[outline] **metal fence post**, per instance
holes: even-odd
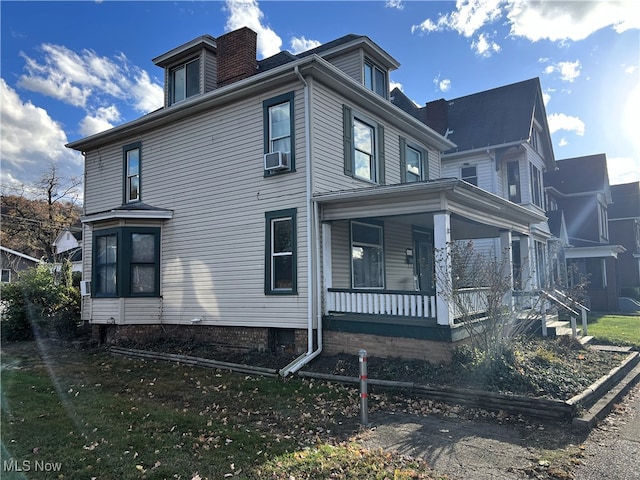
[[[368,424],[368,398],[367,375],[367,354],[366,350],[362,349],[359,352],[360,387],[360,403],[361,425],[366,427]]]

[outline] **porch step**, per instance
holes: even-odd
[[[591,342],[594,338],[594,336],[592,336],[586,335],[588,336],[583,336],[579,337],[579,340],[581,344],[586,345],[590,344]]]

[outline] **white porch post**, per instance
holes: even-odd
[[[533,290],[534,286],[535,270],[535,252],[533,239],[529,236],[522,235],[520,239],[521,264],[522,268],[521,276],[522,280],[522,290],[526,292]]]
[[[453,308],[449,300],[451,293],[446,291],[452,288],[452,272],[451,249],[450,214],[445,212],[435,214],[433,219],[434,223],[434,231],[435,269],[438,273],[436,281],[436,311],[437,323],[440,325],[449,325],[453,324]]]
[[[329,223],[322,223],[322,257],[323,279],[323,287],[324,299],[323,312],[328,313],[329,309],[334,306],[328,304],[329,298],[328,289],[332,287],[332,246],[331,239],[332,241],[331,224]]]
[[[504,301],[505,306],[511,309],[513,308],[513,296],[512,296],[514,285],[513,275],[512,242],[512,234],[510,230],[500,231],[500,244],[501,262],[503,267],[503,271],[502,273],[504,277],[508,282],[508,291],[505,296]]]

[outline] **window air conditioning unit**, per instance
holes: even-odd
[[[264,154],[264,167],[265,171],[272,171],[283,170],[288,168],[288,157],[285,152],[276,151],[278,152],[272,152]]]
[[[81,296],[87,296],[91,295],[91,281],[81,281],[80,284]]]

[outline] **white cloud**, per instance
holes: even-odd
[[[79,153],[68,150],[64,146],[67,142],[67,137],[60,124],[54,121],[45,110],[34,105],[30,102],[23,102],[17,93],[0,78],[0,116],[2,120],[2,134],[0,138],[0,155],[2,159],[2,172],[0,178],[4,187],[16,186],[23,183],[34,183],[50,163],[54,162],[57,166],[60,173],[65,176],[73,176],[82,174],[82,158]]]
[[[263,20],[264,14],[260,9],[257,0],[226,0],[225,6],[225,10],[229,15],[225,27],[226,31],[232,31],[245,26],[250,28],[257,33],[257,41],[258,55],[262,58],[271,56],[280,52],[282,45],[282,40],[270,27],[263,25]]]
[[[445,92],[449,91],[451,87],[451,80],[449,79],[441,79],[440,75],[439,75],[433,79],[433,82],[436,87],[438,91]]]
[[[640,157],[617,157],[615,158],[607,158],[607,167],[610,185],[635,182],[640,181]]]
[[[485,57],[489,57],[495,53],[500,52],[501,48],[497,43],[490,39],[488,35],[482,32],[472,43],[472,49],[479,55]]]
[[[385,7],[390,8],[394,8],[399,10],[403,10],[404,9],[404,5],[402,0],[386,0],[385,5]]]
[[[638,66],[636,65],[622,65],[623,70],[625,74],[630,75],[634,74],[638,69]]]
[[[544,72],[547,74],[551,74],[555,72],[559,73],[561,80],[569,83],[573,82],[576,78],[580,76],[582,66],[579,60],[571,62],[569,61],[559,62],[555,64],[551,64],[546,66]]]
[[[121,117],[120,113],[115,105],[107,107],[102,107],[98,108],[94,115],[88,115],[80,122],[80,133],[84,136],[89,136],[109,129],[113,127],[115,122],[121,121]]]
[[[466,37],[471,37],[480,29],[496,20],[500,18],[502,14],[501,5],[504,0],[458,0],[456,3],[456,10],[445,15],[441,15],[435,22],[428,18],[420,24],[411,26],[412,33],[419,32],[424,32],[453,30]]]
[[[404,91],[401,83],[391,80],[390,79],[389,84],[390,91],[392,91],[396,88],[397,88],[401,91]]]
[[[543,102],[546,108],[551,99],[551,93],[549,93],[553,91],[552,89],[548,89],[544,91],[543,90],[542,96],[543,94]]]
[[[569,143],[566,138],[562,137],[558,143],[558,146],[561,147],[567,146]]]
[[[23,53],[26,73],[21,76],[17,84],[19,87],[46,95],[74,106],[91,110],[91,103],[100,103],[106,98],[126,101],[136,110],[144,114],[163,106],[163,87],[152,82],[147,72],[129,63],[128,59],[121,54],[112,59],[100,56],[91,50],[74,51],[64,46],[43,43],[40,47],[41,58],[37,60]]]
[[[617,2],[607,1],[552,1],[532,2],[528,0],[511,0],[506,4],[507,17],[511,24],[511,35],[524,37],[532,41],[536,41],[545,39],[553,41],[568,40],[578,41],[586,38],[596,31],[610,26],[619,33],[632,28],[640,28],[640,15],[638,15],[636,0],[626,0]]]
[[[321,45],[320,41],[307,39],[303,36],[299,38],[293,36],[290,42],[291,52],[295,55],[300,53],[317,47]]]
[[[550,114],[547,119],[550,131],[552,134],[561,130],[571,131],[580,136],[583,136],[585,131],[585,123],[577,117],[571,116],[561,113],[559,114]]]

